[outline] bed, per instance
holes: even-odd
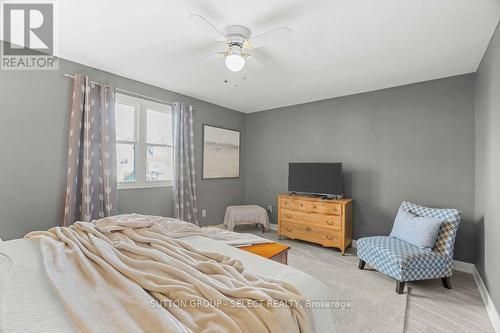
[[[40,332],[53,333],[78,331],[71,319],[67,316],[64,308],[50,285],[45,272],[42,255],[38,245],[30,239],[18,239],[4,242],[4,251],[12,260],[14,268],[11,281],[6,292],[5,307],[5,332],[13,333],[20,332]],[[258,275],[288,282],[294,285],[307,300],[331,300],[328,290],[321,282],[298,270],[235,248],[218,241],[202,236],[181,237],[183,241],[203,250],[220,253],[239,260],[243,263],[247,270]],[[334,326],[330,308],[310,308],[310,313],[316,332],[321,333],[334,332]]]

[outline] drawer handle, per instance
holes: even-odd
[[[292,218],[293,216],[290,214],[286,214],[287,219],[288,218]]]
[[[301,202],[300,207],[303,207],[303,203],[302,204]]]
[[[326,223],[330,225],[334,225],[334,221],[331,221],[327,220]]]
[[[288,202],[286,201],[283,202],[285,203],[283,204],[288,205]]]
[[[314,207],[312,208],[317,209],[317,206],[315,205],[312,206]]]
[[[328,235],[325,237],[329,240],[333,240],[333,236]]]
[[[310,231],[313,229],[307,226],[305,227],[305,231]]]
[[[290,232],[292,231],[292,228],[288,227],[285,229]]]

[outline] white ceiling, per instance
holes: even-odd
[[[373,90],[466,73],[475,72],[500,17],[500,0],[333,0],[250,0],[246,1],[224,0],[153,0],[147,1],[125,0],[59,0],[57,6],[59,21],[59,53],[61,57],[244,112],[251,112]],[[218,50],[218,44],[203,33],[186,18],[189,13],[196,13],[205,17],[221,30],[229,24],[241,24],[250,28],[253,34],[258,34],[282,25],[290,26],[294,35],[288,42],[263,48],[263,59],[269,69],[262,70],[245,67],[240,73],[230,73],[221,61],[205,66],[194,65],[193,61]]]

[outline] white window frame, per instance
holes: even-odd
[[[117,93],[115,103],[126,104],[134,107],[135,111],[134,123],[135,137],[135,141],[121,140],[116,139],[116,144],[135,144],[135,154],[134,158],[135,164],[135,181],[123,182],[118,182],[118,189],[133,189],[146,188],[169,187],[173,187],[173,180],[163,181],[146,181],[147,157],[147,146],[171,147],[173,150],[173,145],[153,144],[147,142],[147,111],[150,110],[172,114],[172,105],[151,101],[143,98]]]

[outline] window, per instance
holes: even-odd
[[[117,94],[115,107],[116,123],[117,179],[119,188],[137,188],[167,186],[171,186],[173,178],[172,114],[170,105],[152,102],[148,100],[121,94]]]

